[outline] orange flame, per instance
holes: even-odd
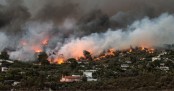
[[[62,54],[58,56],[59,57],[55,59],[55,63],[57,64],[61,64],[64,63],[64,59],[65,61],[63,54]]]
[[[33,46],[32,49],[33,50],[37,53],[39,53],[43,51],[40,47],[36,46]]]
[[[39,53],[43,51],[39,49],[34,51],[37,53]]]
[[[115,52],[116,52],[114,48],[109,49],[106,53],[105,53],[94,59],[95,61],[103,59],[108,57],[112,57],[115,56]]]
[[[132,49],[129,49],[129,52],[132,52]]]
[[[64,58],[57,58],[56,61],[57,64],[61,64],[64,63]]]
[[[145,47],[141,47],[141,50],[145,50]]]

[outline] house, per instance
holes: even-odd
[[[81,81],[81,76],[77,75],[73,75],[71,76],[62,76],[62,79],[61,77],[60,82],[76,82]]]
[[[8,68],[6,67],[1,67],[1,72],[7,72],[8,70]]]
[[[92,77],[92,73],[97,71],[95,70],[86,70],[83,72],[83,76],[84,75],[87,77]]]
[[[127,64],[121,64],[121,69],[123,70],[127,70],[128,67],[129,69],[129,65]]]
[[[13,64],[14,62],[15,61],[7,60],[0,59],[0,63],[4,62],[3,61]]]
[[[14,81],[12,84],[12,86],[16,86],[16,85],[20,84],[20,82]]]
[[[159,68],[160,70],[169,71],[169,67],[165,66],[165,63],[160,63],[160,67]]]
[[[156,57],[152,57],[152,62],[156,60],[160,60],[162,59],[158,56]]]
[[[125,61],[125,63],[130,64],[133,62],[131,61]]]
[[[156,60],[161,60],[161,56],[164,55],[166,55],[168,53],[164,51],[163,52],[158,55],[159,56],[153,57],[152,58],[152,62]]]
[[[97,71],[95,70],[85,70],[83,73],[83,75],[87,77],[87,81],[97,81],[97,79],[94,79],[92,74]]]

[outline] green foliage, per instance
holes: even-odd
[[[38,59],[41,63],[41,61],[46,60],[48,59],[48,55],[44,52],[42,52],[38,55]]]
[[[6,52],[5,50],[1,52],[0,59],[8,60],[9,58],[9,53],[8,55],[7,50]]]
[[[75,69],[78,65],[77,60],[73,58],[71,58],[67,60],[70,64],[71,69]]]
[[[85,76],[83,76],[82,79],[83,82],[87,82],[87,77]]]
[[[46,59],[48,59],[48,55],[44,52],[41,52],[38,56],[38,61],[41,62],[42,65],[49,65],[50,64],[48,60]]]

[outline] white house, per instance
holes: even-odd
[[[6,67],[1,67],[1,71],[3,72],[7,72],[8,70],[8,68]]]
[[[159,69],[166,71],[169,71],[169,67],[165,66],[165,64],[164,63],[160,63],[160,65]]]
[[[13,82],[12,86],[15,86],[21,83],[16,81],[14,82]]]
[[[128,67],[129,69],[129,64],[121,64],[122,71],[123,70],[127,70]]]
[[[87,77],[87,81],[97,81],[97,79],[94,79],[92,75],[94,71],[95,72],[97,70],[85,70],[83,73],[83,75]]]
[[[130,64],[133,62],[131,61],[125,61],[125,63]]]
[[[162,59],[158,56],[156,57],[152,57],[152,62],[156,60],[160,60]]]

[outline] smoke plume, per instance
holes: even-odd
[[[158,17],[159,18],[150,19],[147,17],[141,20],[136,21],[125,29],[120,29],[116,30],[108,29],[107,32],[103,33],[92,33],[91,35],[80,38],[73,39],[64,44],[59,51],[59,53],[64,54],[66,58],[71,57],[78,57],[83,56],[83,50],[87,50],[91,52],[94,56],[97,55],[99,55],[102,51],[107,50],[110,48],[119,49],[125,49],[131,47],[129,46],[137,47],[135,46],[154,47],[162,47],[164,44],[173,43],[174,33],[173,28],[174,30],[173,22],[174,24],[174,16],[165,13]]]
[[[51,57],[56,58],[62,53],[66,58],[74,57],[78,57],[83,55],[83,50],[90,51],[94,56],[98,55],[102,52],[110,48],[121,49],[127,48],[131,46],[141,46],[152,47],[161,46],[168,43],[173,43],[172,39],[174,34],[173,29],[174,17],[173,15],[174,11],[173,0],[130,0],[66,0],[1,0],[0,3],[0,51],[7,49],[9,50],[10,58],[13,60],[20,60],[29,61],[35,60],[37,53],[44,51],[48,53]]]

